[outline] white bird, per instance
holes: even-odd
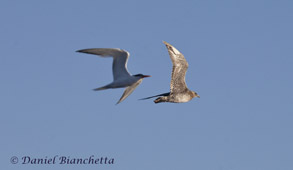
[[[141,74],[132,75],[128,72],[127,67],[127,62],[129,57],[129,53],[126,51],[121,49],[115,48],[94,48],[90,49],[84,49],[76,51],[77,52],[92,54],[97,55],[104,57],[113,57],[113,63],[112,67],[113,77],[113,82],[107,85],[94,89],[93,88],[94,91],[110,89],[111,88],[122,88],[126,87],[126,88],[122,96],[116,104],[118,104],[127,98],[142,81],[144,77],[150,77],[149,75],[145,75]]]

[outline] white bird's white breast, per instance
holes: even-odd
[[[127,87],[135,83],[141,78],[138,77],[130,76],[128,77],[123,77],[116,80],[112,83],[113,87],[116,88],[123,87]]]

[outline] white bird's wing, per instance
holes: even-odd
[[[130,75],[130,74],[127,69],[127,62],[129,57],[129,53],[126,51],[121,49],[115,48],[94,48],[90,49],[86,49],[76,51],[79,52],[97,55],[104,57],[113,57],[113,61],[112,68],[114,81],[122,77],[129,77]]]
[[[119,100],[116,104],[117,105],[118,104],[127,98],[135,89],[142,81],[144,79],[139,79],[137,82],[126,88],[123,94]]]

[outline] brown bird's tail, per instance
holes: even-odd
[[[169,91],[168,93],[164,93],[157,95],[153,96],[140,99],[138,100],[144,100],[156,97],[161,96],[167,96],[171,93]]]

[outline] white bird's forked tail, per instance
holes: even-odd
[[[108,85],[105,86],[93,89],[95,91],[105,90],[110,88],[110,86]]]

